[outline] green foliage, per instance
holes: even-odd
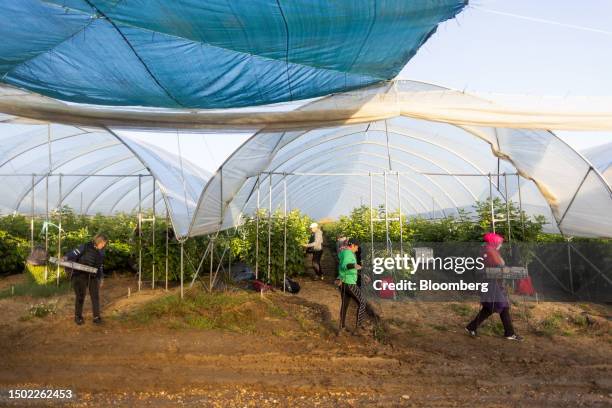
[[[456,315],[463,317],[469,317],[475,314],[476,313],[476,309],[472,306],[468,304],[462,303],[453,303],[449,305],[449,307]]]
[[[118,316],[118,319],[128,323],[147,324],[154,322],[160,322],[174,328],[192,328],[206,330],[225,330],[237,332],[253,332],[261,316],[257,316],[256,309],[263,309],[267,308],[262,299],[257,295],[249,293],[198,293],[188,292],[183,300],[174,295],[169,295],[152,301],[146,304],[141,308],[127,315]]]
[[[57,273],[58,271],[57,266],[51,265],[46,267],[44,266],[38,266],[30,265],[26,264],[25,270],[31,279],[37,284],[41,285],[49,283],[57,282]],[[60,266],[59,271],[60,277],[60,281],[66,280],[66,274],[64,268]]]
[[[97,233],[104,233],[110,238],[106,251],[105,268],[106,272],[131,270],[136,273],[140,251],[142,256],[142,280],[151,281],[154,263],[156,281],[164,281],[167,258],[169,280],[178,280],[180,272],[180,245],[173,235],[171,228],[164,218],[157,217],[155,223],[147,221],[142,223],[141,238],[138,233],[138,222],[135,214],[120,214],[113,216],[80,216],[67,206],[51,214],[49,218],[50,225],[47,231],[49,256],[61,256],[89,240]],[[31,220],[22,215],[0,217],[0,272],[17,273],[23,271],[25,260],[30,251]],[[251,265],[255,265],[255,246],[256,226],[255,217],[246,218],[244,225],[236,233],[220,233],[216,240],[213,267],[215,271],[225,248],[230,247],[233,261],[241,260]],[[303,245],[309,237],[308,225],[312,221],[295,210],[287,215],[287,270],[289,275],[294,275],[303,271]],[[284,218],[280,212],[276,212],[271,219],[272,245],[271,282],[280,283],[283,267],[283,242]],[[209,237],[195,237],[184,242],[184,267],[186,280],[191,278],[209,242]],[[259,270],[267,274],[267,238],[269,217],[264,210],[260,214],[259,240]],[[45,242],[44,219],[38,218],[34,220],[35,245],[41,245]],[[45,272],[33,267],[30,272],[36,281],[43,283]],[[60,218],[61,222],[61,253],[58,254],[58,246]],[[166,256],[166,227],[170,228],[168,251]],[[50,281],[56,276],[53,266],[48,276]],[[151,219],[154,215],[150,212],[143,214],[143,219]],[[228,261],[229,253],[225,253],[224,264]],[[203,270],[208,271],[208,257]],[[155,245],[153,245],[153,231],[155,235]]]
[[[382,220],[385,217],[383,205],[375,209],[371,209],[366,206],[361,206],[354,209],[349,216],[341,216],[337,222],[326,224],[325,231],[329,237],[335,238],[339,236],[343,236],[355,238],[361,241],[369,240],[371,235],[370,218]],[[399,217],[399,212],[389,212],[388,219],[396,219],[389,222],[389,238],[394,241],[399,241],[400,235],[400,224],[396,221]],[[374,240],[378,242],[386,240],[386,233],[385,222],[377,221],[373,221],[373,228]],[[402,215],[402,222],[404,228],[402,231],[404,241],[410,240],[412,231],[406,228],[406,216]]]
[[[530,242],[537,242],[543,234],[542,230],[546,222],[545,218],[542,216],[529,217],[525,212],[521,212],[516,203],[509,201],[507,208],[505,203],[499,198],[495,198],[492,203],[495,215],[495,221],[496,231],[508,238],[508,228],[513,241]],[[492,230],[491,213],[491,200],[487,199],[486,201],[476,203],[474,207],[482,233]],[[509,213],[510,223],[508,224],[507,214]]]
[[[561,334],[561,329],[564,318],[562,314],[558,312],[554,312],[553,314],[541,320],[538,324],[535,332],[541,335],[550,337],[556,334]]]
[[[402,214],[401,232],[404,242],[480,242],[484,233],[492,230],[491,201],[487,200],[482,202],[475,202],[473,215],[464,210],[459,210],[457,215],[450,215],[440,219],[427,219],[420,217],[409,218]],[[508,229],[507,210],[510,214],[510,231],[513,241],[536,242],[542,239],[549,239],[547,234],[541,233],[546,220],[540,216],[530,217],[524,212],[519,211],[516,203],[508,202],[508,210],[505,203],[496,197],[492,203],[494,211],[496,231],[506,236]],[[341,236],[352,237],[362,241],[369,241],[371,232],[370,223],[370,215],[375,220],[384,220],[384,206],[371,210],[365,205],[354,209],[349,216],[341,216],[338,221],[326,225],[326,232],[333,237]],[[389,238],[394,242],[398,242],[400,237],[399,212],[389,212],[387,216],[389,220]],[[386,238],[385,221],[373,221],[373,228],[374,242],[384,242]]]
[[[17,273],[23,270],[25,259],[29,251],[29,247],[30,245],[28,241],[4,230],[0,230],[0,273]]]
[[[247,217],[235,236],[229,239],[233,259],[240,259],[249,265],[258,264],[259,276],[267,277],[268,265],[268,247],[270,248],[270,282],[277,284],[282,282],[284,253],[284,232],[286,220],[287,238],[287,276],[294,276],[304,272],[304,246],[308,241],[310,235],[309,224],[313,221],[308,217],[295,210],[288,213],[286,219],[279,210],[270,217],[265,210],[260,210],[259,217]],[[269,227],[271,245],[268,246],[268,232]],[[255,244],[259,235],[259,249]]]
[[[26,296],[36,298],[44,298],[51,297],[55,295],[65,293],[71,290],[70,282],[66,281],[60,281],[60,285],[58,286],[54,284],[46,285],[40,285],[31,278],[28,278],[25,282],[16,284],[14,286],[5,288],[4,290],[0,291],[0,299],[16,296]]]

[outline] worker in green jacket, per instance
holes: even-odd
[[[338,255],[339,261],[339,265],[338,276],[335,282],[340,289],[341,295],[340,324],[339,322],[340,330],[345,329],[345,321],[349,303],[352,297],[358,304],[358,309],[356,321],[356,329],[360,330],[364,318],[366,305],[365,299],[362,292],[357,284],[358,272],[362,267],[357,262],[355,254],[359,248],[359,242],[352,238],[348,240],[346,247],[342,247]]]

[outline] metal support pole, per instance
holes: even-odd
[[[286,176],[283,176],[284,201],[284,225],[283,248],[283,292],[287,291],[286,290],[286,284],[285,286],[287,271],[287,191]]]
[[[156,238],[155,234],[156,222],[156,209],[155,202],[156,198],[155,195],[156,185],[156,181],[157,180],[153,179],[153,184],[152,201],[153,199],[152,208],[153,212],[152,219],[152,289],[156,288],[155,287],[155,273],[156,261],[155,263],[156,257],[156,243],[155,238]]]
[[[46,224],[45,233],[45,249],[47,256],[49,253],[48,237],[49,225],[49,176],[53,170],[52,161],[51,138],[51,133],[50,124],[48,124],[47,129],[48,166],[48,173],[45,179],[45,219]],[[45,265],[44,280],[46,285],[48,277],[48,267],[46,263]]]
[[[168,277],[169,255],[169,212],[167,206],[166,208],[166,238],[165,259],[165,289],[167,292],[168,288]]]
[[[509,198],[508,197],[507,178],[507,174],[505,173],[503,174],[504,178],[504,185],[506,206],[507,230],[507,236],[506,238],[509,244],[512,240],[511,231],[510,208]]]
[[[138,291],[140,291],[142,282],[142,212],[141,214],[142,208],[142,194],[141,175],[139,175],[138,180],[138,223],[137,221],[138,231],[139,252],[138,259]]]
[[[488,174],[489,182],[489,195],[490,201],[491,221],[492,229],[495,234],[495,228],[495,218],[493,200],[493,185],[491,175],[491,173]]]
[[[231,241],[228,245],[227,252],[228,250],[228,281],[231,281],[232,276],[231,274],[232,256],[231,245]]]
[[[260,175],[258,175],[256,183],[257,183],[256,204],[256,240],[255,244],[256,246],[255,261],[256,259],[255,268],[255,279],[258,279],[259,263],[259,221],[260,199]]]
[[[182,239],[180,242],[180,296],[182,300],[184,297],[184,283],[183,285],[184,279],[184,242]]]
[[[204,254],[203,254],[192,278],[192,280],[189,286],[190,288],[193,287],[193,286],[195,282],[198,277],[200,270],[203,265],[205,260],[209,253],[209,251],[212,251],[212,243],[214,239],[218,234],[219,232],[218,230],[216,234],[213,238],[213,239],[209,239],[209,241],[206,247]]]
[[[61,254],[61,244],[62,222],[62,176],[60,173],[59,180],[59,195],[58,208],[59,212],[58,233],[57,259],[61,259],[62,255]],[[58,262],[56,273],[56,283],[59,287],[60,277],[60,266]]]
[[[372,173],[369,173],[370,183],[370,206],[369,210],[370,219],[371,251],[371,257],[370,262],[373,263],[374,261],[374,241],[373,220],[373,182]]]
[[[432,220],[435,220],[436,219],[435,214],[435,199],[432,194],[432,217],[431,215]]]
[[[519,198],[519,208],[521,224],[521,228],[523,237],[523,240],[525,240],[525,221],[522,206],[522,198],[521,187],[520,176],[521,175],[517,174],[517,182]]]
[[[49,247],[49,238],[48,234],[49,228],[49,199],[48,195],[49,189],[49,177],[47,174],[46,178],[45,191],[45,251],[48,255]],[[48,267],[45,263],[44,281],[47,282],[48,276]]]
[[[570,238],[567,238],[567,255],[568,259],[569,277],[569,285],[571,293],[573,294],[575,293],[574,289],[573,278],[572,264],[571,253],[571,249]]]
[[[398,172],[397,172],[397,179],[398,201],[399,218],[400,232],[400,255],[403,256],[403,221],[402,216],[401,195],[400,173]]]
[[[388,206],[388,196],[387,191],[388,193],[387,182],[387,171],[384,171],[383,175],[384,181],[384,189],[385,209],[385,213],[384,211],[385,218],[386,240],[386,249],[387,255],[391,255],[391,245],[389,233],[389,229]]]
[[[211,236],[210,246],[211,244],[210,251],[210,266],[209,287],[209,292],[212,292],[213,286],[213,267],[214,255],[214,251],[215,241],[214,243],[215,238]]]
[[[270,283],[271,267],[271,236],[272,214],[272,174],[268,174],[269,180],[269,202],[268,225],[268,246],[267,251],[268,249],[267,272],[267,282]]]
[[[35,246],[34,241],[34,229],[35,207],[35,177],[33,174],[32,176],[31,200],[31,216],[30,229],[31,249],[33,252]]]

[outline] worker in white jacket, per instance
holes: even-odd
[[[307,251],[312,253],[312,266],[315,273],[316,278],[323,280],[324,278],[323,273],[321,267],[321,260],[323,249],[323,234],[317,223],[312,223],[310,226],[311,232],[311,236],[309,242],[306,246]]]

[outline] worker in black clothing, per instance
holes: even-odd
[[[97,273],[90,273],[77,270],[72,270],[71,279],[75,294],[75,323],[80,326],[85,322],[82,315],[83,305],[87,290],[89,290],[93,312],[93,322],[100,325],[102,321],[100,313],[99,289],[102,285],[104,276],[103,269],[103,265],[105,253],[104,250],[108,242],[107,236],[103,234],[98,234],[89,242],[81,245],[67,254],[64,258],[64,260],[70,261],[93,267],[98,268]]]

